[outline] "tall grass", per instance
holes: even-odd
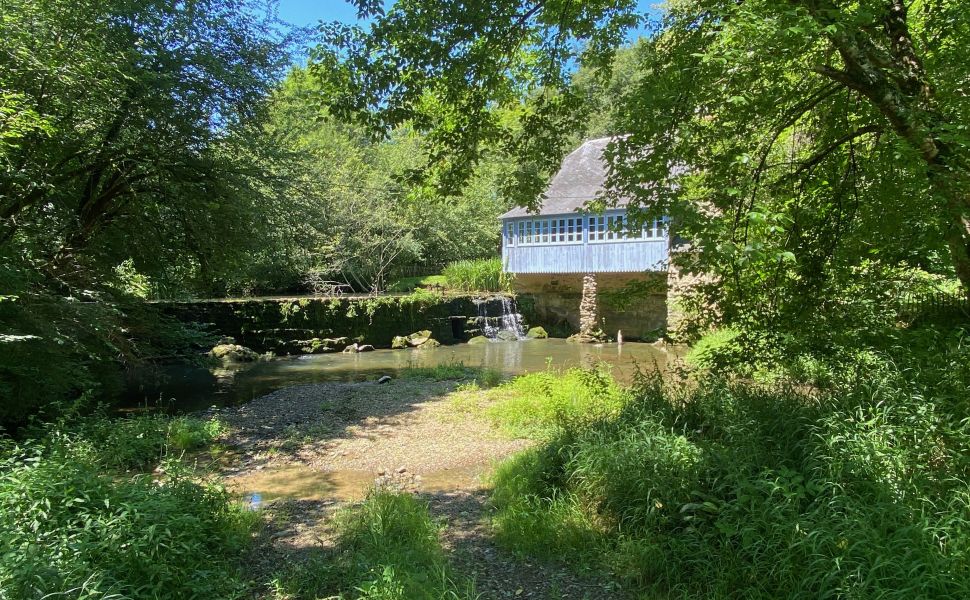
[[[518,377],[498,387],[488,396],[495,401],[487,408],[487,415],[498,427],[510,436],[546,439],[565,429],[578,429],[590,423],[618,414],[632,397],[614,381],[606,365],[601,365],[593,369],[550,370],[531,373]]]
[[[438,539],[439,529],[431,519],[426,503],[409,494],[375,490],[358,506],[347,509],[337,517],[337,547],[335,555],[321,554],[307,562],[293,566],[276,577],[274,585],[275,597],[288,599],[345,598],[395,600],[457,600],[478,598],[471,583],[455,577],[448,566]]]
[[[450,287],[457,290],[469,292],[502,292],[511,290],[511,280],[509,274],[503,273],[501,260],[497,258],[486,259],[464,260],[453,262],[446,266],[443,273]]]
[[[0,598],[23,599],[58,597],[81,598],[228,598],[241,596],[247,586],[238,569],[238,558],[249,539],[255,516],[242,510],[222,487],[203,481],[174,461],[164,461],[161,474],[129,474],[122,469],[151,466],[162,456],[172,454],[159,445],[171,437],[167,422],[155,417],[100,424],[88,423],[78,429],[51,428],[45,440],[0,448]],[[181,421],[172,443],[196,444],[195,421]]]
[[[809,397],[791,390],[773,389],[709,377],[692,382],[665,383],[656,378],[640,380],[633,399],[614,412],[612,399],[603,398],[602,419],[573,426],[566,420],[553,439],[503,465],[495,474],[496,527],[501,539],[515,549],[609,570],[644,597],[807,598],[970,598],[970,429],[966,399],[970,353],[960,336],[927,361],[906,353],[866,360],[865,368],[830,392]],[[552,395],[542,392],[532,396],[537,405],[551,404]]]

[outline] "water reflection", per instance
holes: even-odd
[[[374,379],[385,374],[394,375],[411,366],[431,366],[460,362],[468,366],[496,369],[511,375],[551,368],[588,367],[602,362],[612,365],[614,375],[621,381],[630,381],[638,364],[641,369],[664,369],[680,355],[678,349],[636,343],[587,345],[570,343],[560,339],[489,343],[478,345],[460,344],[432,349],[383,350],[357,354],[340,353],[291,357],[269,361],[209,369],[184,365],[168,365],[132,371],[122,402],[124,407],[159,406],[180,411],[200,410],[212,405],[229,405],[243,403],[277,389],[291,385],[332,381],[361,381]]]

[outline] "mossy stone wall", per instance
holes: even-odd
[[[426,329],[431,331],[434,339],[446,344],[462,340],[467,321],[479,313],[473,296],[449,297],[431,294],[406,296],[384,296],[365,298],[240,299],[236,300],[173,302],[158,303],[164,312],[182,321],[209,324],[213,332],[235,338],[236,342],[260,352],[269,351],[284,354],[338,350],[346,343],[338,340],[357,341],[379,347],[390,347],[393,338]],[[496,314],[490,302],[488,314]]]

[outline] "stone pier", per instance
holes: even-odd
[[[580,331],[575,337],[577,341],[588,342],[600,340],[603,336],[598,323],[597,296],[597,279],[595,274],[587,273],[583,278],[582,295],[579,308]]]

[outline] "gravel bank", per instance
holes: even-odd
[[[231,428],[224,441],[240,458],[223,471],[228,484],[241,492],[259,492],[264,502],[267,525],[250,565],[262,580],[281,565],[333,544],[329,522],[335,510],[362,497],[374,483],[417,493],[428,500],[433,516],[442,523],[442,542],[457,570],[474,579],[482,598],[522,598],[605,599],[618,597],[606,584],[581,578],[560,567],[518,558],[495,544],[488,523],[487,491],[485,477],[495,462],[531,445],[529,440],[502,438],[480,414],[456,411],[450,399],[459,382],[403,378],[384,383],[326,383],[286,387],[241,406],[212,411]]]

